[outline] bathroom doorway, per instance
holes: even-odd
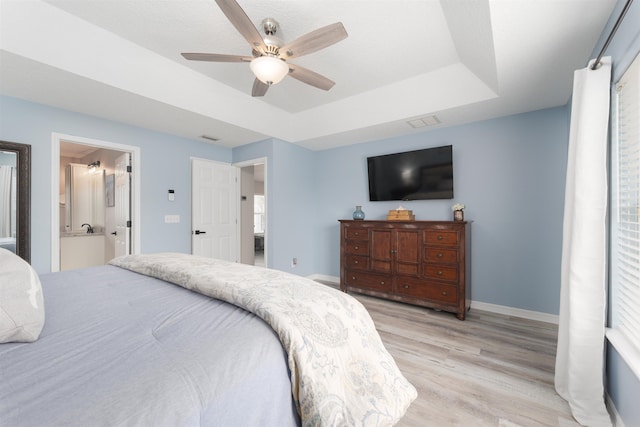
[[[118,234],[127,233],[127,242],[131,244],[127,253],[137,253],[139,246],[139,205],[138,201],[139,177],[135,172],[139,169],[139,148],[72,136],[58,135],[54,140],[54,151],[58,151],[52,166],[53,173],[52,196],[54,206],[52,218],[52,271],[66,270],[105,264],[117,255],[116,247],[123,239],[118,240]],[[129,159],[133,166],[128,168],[129,192],[125,197],[129,204],[129,227],[124,231],[117,221],[118,204],[123,202],[116,197],[116,185],[117,163],[124,157]]]

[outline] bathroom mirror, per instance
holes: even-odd
[[[64,233],[86,233],[87,229],[83,227],[88,225],[96,232],[102,232],[104,228],[105,205],[104,188],[104,170],[99,168],[89,168],[86,164],[68,163],[65,168],[65,198]]]
[[[30,159],[31,145],[4,141],[0,141],[0,247],[8,249],[15,253],[26,261],[30,263]]]

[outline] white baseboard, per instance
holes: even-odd
[[[340,282],[340,278],[336,276],[325,275],[319,274],[313,274],[306,277],[312,280],[318,280],[325,281],[333,283],[338,286]]]
[[[499,305],[476,301],[471,301],[471,308],[506,315],[532,320],[540,321],[555,324],[559,324],[559,316],[546,313],[522,309]]]

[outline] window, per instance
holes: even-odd
[[[640,379],[640,56],[638,56],[616,85],[615,111],[616,115],[612,156],[612,205],[611,236],[611,329],[607,333],[608,338]]]
[[[259,234],[264,233],[265,221],[265,195],[254,195],[254,233]]]

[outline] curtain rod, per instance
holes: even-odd
[[[596,60],[592,66],[590,70],[594,70],[600,65],[600,61],[604,53],[608,47],[626,14],[633,0],[627,0],[627,1],[622,11],[610,33]]]

